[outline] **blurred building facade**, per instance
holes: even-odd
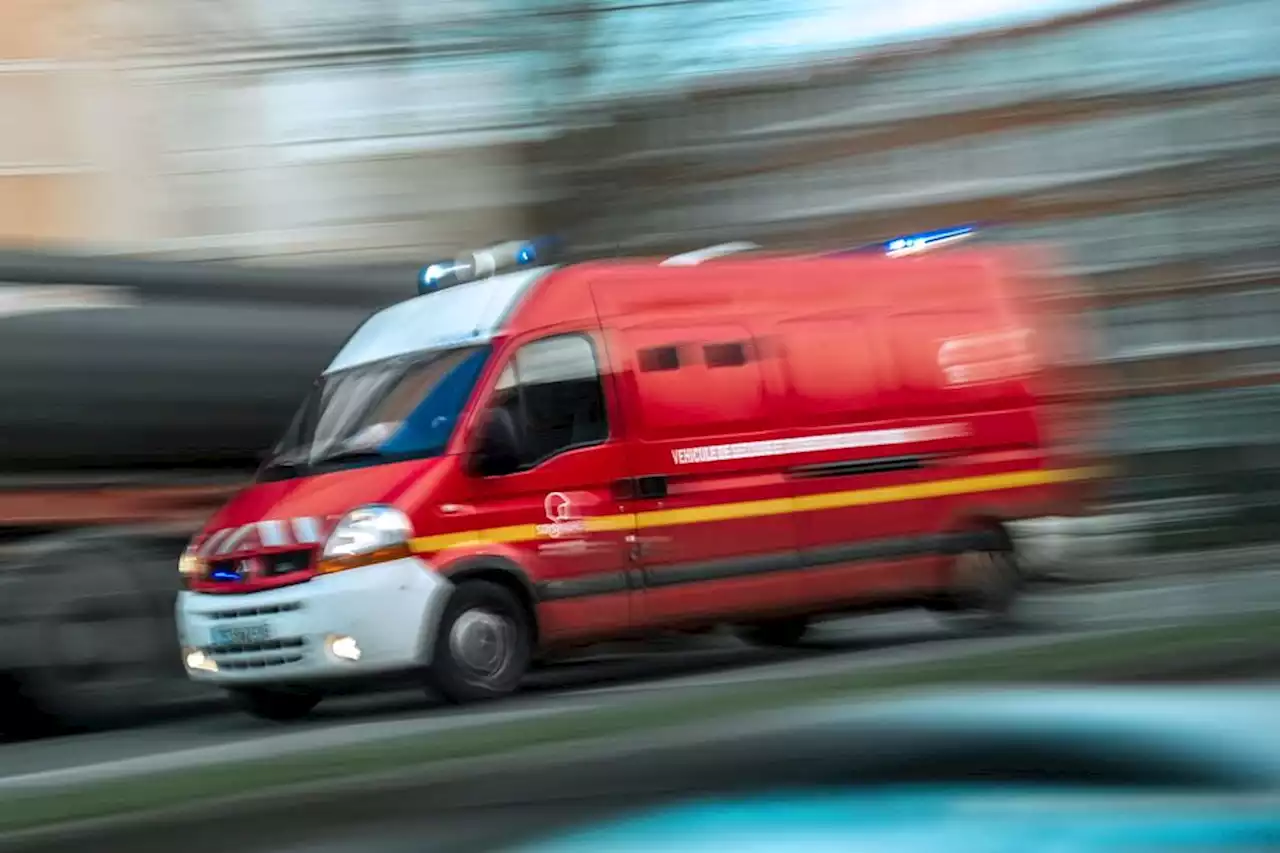
[[[526,149],[548,135],[538,105],[520,86],[536,56],[503,40],[499,3],[455,0],[447,4],[410,2],[199,0],[9,0],[0,6],[0,105],[6,130],[0,137],[0,243],[205,258],[295,258],[315,261],[333,257],[412,256],[526,230],[524,211],[540,199],[536,172],[525,167]]]
[[[600,105],[745,68],[794,64],[808,52],[970,29],[1085,5],[1084,0],[985,0],[986,13],[932,9],[924,17],[890,13],[876,0],[525,0],[117,0],[9,0],[0,7],[0,182],[0,243],[188,257],[328,260],[363,256],[408,257],[523,232],[565,196],[558,131],[594,119]],[[814,26],[833,16],[839,26]]]
[[[1253,480],[1264,504],[1274,504],[1280,476],[1280,155],[1280,5],[1270,0],[1147,0],[1001,29],[858,52],[842,60],[813,62],[801,68],[707,80],[675,93],[615,99],[606,118],[569,136],[580,208],[563,207],[564,227],[595,252],[673,252],[727,240],[750,239],[772,247],[848,245],[961,222],[988,222],[996,239],[1056,244],[1099,302],[1097,323],[1105,370],[1089,373],[1090,391],[1110,397],[1108,447],[1145,475],[1125,481],[1143,494],[1204,494],[1211,502]]]
[[[80,167],[86,156],[75,144],[75,66],[62,8],[55,10],[40,0],[8,0],[0,9],[0,134],[0,239],[18,242],[32,242],[80,232],[78,210],[93,193]]]

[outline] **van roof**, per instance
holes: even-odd
[[[937,308],[988,303],[997,296],[997,281],[1004,278],[1018,253],[986,249],[902,258],[875,255],[828,257],[770,255],[750,257],[737,256],[692,266],[660,266],[654,259],[596,261],[560,268],[539,285],[536,297],[524,301],[507,319],[512,328],[533,329],[585,320],[597,315],[603,318],[663,316],[704,312],[708,317],[734,310],[749,312],[825,312],[834,308],[883,306],[901,303],[908,292],[913,306]]]
[[[326,374],[420,350],[486,343],[497,333],[515,306],[534,283],[550,271],[552,267],[538,267],[515,271],[421,295],[386,308],[373,315],[354,333],[325,370]]]
[[[985,301],[981,292],[1008,258],[1008,253],[986,249],[898,259],[876,255],[828,257],[772,255],[727,258],[692,266],[660,266],[657,259],[597,260],[563,267],[544,266],[513,271],[431,292],[381,310],[359,328],[326,369],[325,374],[420,350],[486,343],[509,328],[533,329],[580,322],[598,315],[610,317],[689,310],[714,312],[731,303],[757,310],[786,310],[798,306],[820,312],[852,300],[864,306],[897,302],[904,287],[934,306],[954,302]],[[523,298],[539,283],[537,299]]]

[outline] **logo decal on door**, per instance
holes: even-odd
[[[580,535],[586,532],[586,524],[578,515],[569,496],[561,492],[551,492],[544,498],[544,511],[549,523],[538,525],[536,529],[539,535],[557,539],[569,536]]]

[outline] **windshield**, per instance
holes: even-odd
[[[291,424],[259,473],[262,478],[277,479],[334,469],[431,456],[442,453],[491,349],[486,345],[430,350],[379,360],[324,375],[315,384]]]

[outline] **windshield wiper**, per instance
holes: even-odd
[[[306,466],[304,462],[298,458],[287,456],[269,460],[259,468],[258,477],[277,475],[297,476]]]
[[[382,458],[383,454],[376,449],[362,448],[351,448],[338,450],[320,457],[314,461],[312,465],[320,465],[332,463],[363,461]]]

